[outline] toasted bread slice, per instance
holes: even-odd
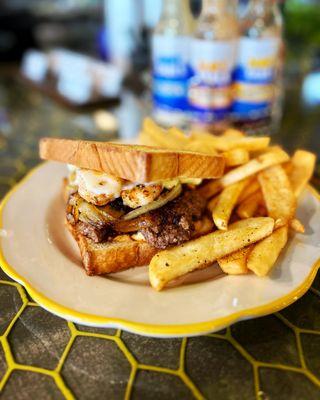
[[[129,235],[123,235],[116,237],[112,242],[97,243],[77,232],[74,226],[67,222],[65,223],[76,241],[79,247],[83,265],[88,275],[99,275],[106,274],[123,270],[133,267],[147,265],[151,259],[159,250],[156,248],[143,241],[136,241],[131,239]]]
[[[143,241],[134,240],[128,235],[122,235],[115,237],[112,241],[101,243],[96,243],[78,232],[73,225],[67,222],[65,223],[76,241],[79,247],[83,265],[88,275],[101,275],[116,272],[134,267],[146,265],[150,262],[153,256],[160,250]],[[212,220],[205,216],[201,221],[197,221],[195,230],[193,237],[201,236],[212,231],[213,227]]]
[[[48,160],[52,160],[70,164],[83,168],[109,173],[117,177],[121,178],[134,182],[148,182],[179,177],[198,178],[218,178],[223,175],[225,162],[223,157],[218,155],[210,155],[188,151],[175,151],[146,146],[122,144],[107,142],[100,142],[77,140],[50,138],[43,138],[40,142],[40,158]]]

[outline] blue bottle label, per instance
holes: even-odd
[[[241,38],[239,42],[238,60],[234,75],[234,84],[233,88],[234,94],[234,100],[232,109],[235,119],[255,119],[264,117],[270,114],[271,107],[275,96],[275,81],[277,57],[279,54],[279,48],[280,42],[278,38],[263,38],[257,39],[245,38]]]
[[[187,82],[189,75],[187,37],[182,36],[174,37],[166,35],[154,35],[152,46],[153,52],[152,56],[153,64],[153,95],[154,107],[169,112],[185,112],[187,108]]]
[[[208,41],[200,39],[193,39],[191,45],[190,63],[192,76],[189,81],[188,94],[189,105],[191,116],[193,120],[201,123],[210,123],[224,119],[228,117],[232,103],[232,75],[235,63],[236,49],[236,40],[216,41]]]

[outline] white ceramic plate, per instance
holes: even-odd
[[[158,292],[154,291],[148,284],[147,267],[142,267],[103,277],[88,277],[82,268],[77,246],[64,227],[64,205],[61,198],[61,180],[66,172],[65,166],[54,162],[47,162],[38,167],[7,195],[1,205],[0,226],[0,263],[6,273],[25,287],[36,302],[53,313],[70,320],[84,324],[102,327],[115,327],[146,335],[162,337],[193,336],[221,329],[239,320],[261,316],[282,309],[296,300],[310,287],[319,266],[320,240],[320,206],[319,195],[310,186],[305,192],[300,201],[297,215],[306,227],[306,233],[292,238],[269,278],[259,278],[253,275],[215,277],[219,270],[212,267],[192,277],[195,282]]]

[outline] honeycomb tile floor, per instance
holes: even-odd
[[[247,400],[320,399],[320,274],[306,295],[282,312],[262,318],[238,323],[227,329],[217,333],[190,339],[158,339],[143,337],[113,329],[96,329],[74,324],[50,314],[33,302],[21,285],[13,281],[0,270],[0,398],[4,400],[21,399],[144,399],[243,399]],[[38,94],[29,91],[8,79],[0,79],[0,95],[3,105],[0,114],[0,198],[33,166],[39,162],[37,155],[37,141],[40,136],[55,136],[85,137],[84,133],[72,123],[73,114],[61,109]]]

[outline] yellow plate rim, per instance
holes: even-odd
[[[259,317],[276,312],[288,306],[300,298],[310,287],[317,274],[320,267],[320,257],[313,265],[306,279],[297,287],[289,293],[269,303],[259,306],[236,312],[224,317],[198,323],[178,325],[158,325],[141,323],[127,320],[101,316],[97,316],[73,310],[58,303],[52,300],[32,286],[24,277],[20,276],[10,264],[6,261],[0,241],[0,265],[4,272],[11,278],[24,286],[32,298],[40,305],[47,310],[63,318],[87,325],[101,327],[113,327],[126,330],[143,335],[151,336],[166,337],[193,336],[200,335],[222,329],[240,320]],[[0,204],[0,230],[2,227],[3,211],[11,196],[45,163],[41,163],[30,170],[28,174],[7,193]],[[320,195],[314,187],[308,185],[307,189],[312,192],[320,203]]]

